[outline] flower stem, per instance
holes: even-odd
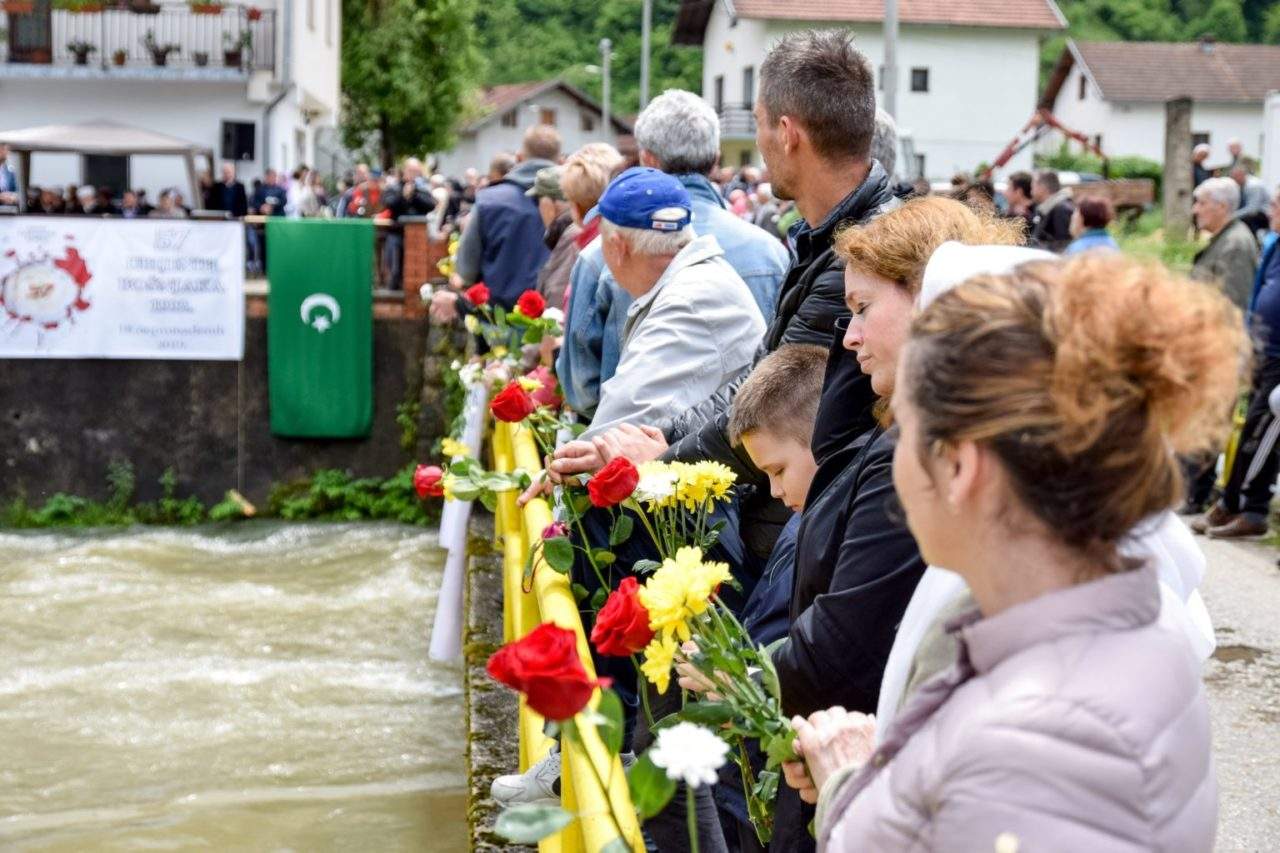
[[[697,818],[694,787],[690,785],[686,781],[686,822],[689,836],[690,850],[694,853],[699,853]]]
[[[650,702],[647,692],[646,678],[641,669],[641,665],[637,656],[632,654],[631,659],[636,670],[638,678],[637,681],[643,709],[648,725],[651,731],[655,723],[650,706]]]

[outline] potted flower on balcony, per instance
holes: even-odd
[[[53,0],[53,8],[67,11],[73,14],[81,14],[98,13],[102,11],[104,7],[103,0]]]
[[[143,46],[152,55],[154,66],[159,67],[167,66],[167,58],[170,53],[174,53],[180,50],[180,44],[160,44],[155,40],[154,30],[148,30],[142,41]]]
[[[88,42],[80,40],[73,40],[67,44],[67,50],[74,55],[76,65],[83,66],[87,65],[90,54],[96,52],[96,46]]]
[[[197,67],[207,67],[209,60],[209,53],[204,51],[196,51],[192,54],[194,62]]]
[[[221,15],[224,7],[224,3],[207,0],[189,0],[189,6],[193,14],[202,15]]]
[[[246,10],[246,19],[251,22],[256,22],[262,20],[263,13],[261,9],[255,6],[249,6]]]
[[[128,5],[128,9],[135,14],[146,15],[158,15],[161,9],[160,5],[149,0],[129,0]]]
[[[237,34],[229,32],[223,33],[224,49],[224,66],[231,68],[240,68],[243,62],[245,49],[252,49],[252,33],[246,29]]]
[[[122,49],[118,49],[113,52],[112,56],[113,64],[118,67],[123,67],[126,63],[128,55],[126,50]]]
[[[4,0],[0,4],[5,12],[10,15],[29,14],[34,11],[34,0]]]

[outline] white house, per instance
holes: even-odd
[[[30,13],[8,12],[0,21],[8,34],[0,44],[0,131],[44,125],[68,125],[102,118],[197,143],[223,160],[236,161],[239,177],[247,182],[269,167],[284,171],[315,162],[316,133],[336,125],[339,102],[341,0],[226,0],[205,5],[134,0],[131,6],[84,13],[51,8],[51,0],[32,0]],[[188,187],[184,162],[173,157],[124,157],[39,154],[33,156],[31,182],[41,186],[91,183],[116,189],[145,187],[153,200],[164,186]],[[173,46],[161,59],[148,46],[148,35],[156,46]]]
[[[1067,23],[1052,0],[899,0],[897,124],[914,141],[915,164],[901,164],[899,171],[941,180],[994,159],[1036,109],[1040,43],[1045,36],[1064,29]],[[733,166],[760,162],[754,143],[755,122],[752,114],[759,69],[770,48],[786,34],[797,30],[836,27],[853,31],[859,48],[882,73],[884,0],[683,0],[675,25],[674,42],[703,47],[703,95],[721,115],[723,164]],[[1012,161],[1009,168],[1029,167],[1031,152],[1024,152]]]
[[[1095,139],[1108,156],[1139,155],[1159,161],[1164,159],[1165,101],[1185,96],[1192,98],[1192,129],[1194,141],[1211,145],[1210,164],[1228,162],[1227,141],[1239,138],[1246,154],[1259,159],[1263,150],[1264,104],[1267,91],[1280,89],[1280,46],[1228,44],[1205,40],[1195,43],[1115,42],[1105,43],[1069,41],[1047,85],[1041,101],[1066,126]],[[1052,148],[1060,143],[1050,140],[1041,144]]]
[[[550,80],[501,85],[486,89],[480,94],[479,117],[459,129],[457,143],[451,150],[437,154],[437,171],[456,178],[468,168],[475,168],[483,174],[494,156],[503,152],[516,153],[520,148],[524,132],[534,124],[548,124],[556,127],[562,137],[562,152],[567,155],[589,142],[607,142],[617,147],[625,146],[633,129],[619,117],[610,116],[610,128],[605,128],[601,105],[581,90],[561,80]]]

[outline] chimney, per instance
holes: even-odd
[[[1206,54],[1212,54],[1216,43],[1216,37],[1211,33],[1205,33],[1200,38],[1198,43],[1200,51]]]

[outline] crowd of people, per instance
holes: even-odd
[[[1206,565],[1190,529],[1173,511],[1208,507],[1214,471],[1250,356],[1245,316],[1258,354],[1245,431],[1198,530],[1218,537],[1263,529],[1278,469],[1280,325],[1280,262],[1273,238],[1262,257],[1235,178],[1208,179],[1196,190],[1196,216],[1212,240],[1196,262],[1195,280],[1123,255],[1106,229],[1114,214],[1106,198],[1072,194],[1052,171],[1009,175],[1007,191],[966,179],[943,195],[893,181],[893,121],[876,110],[873,68],[844,33],[809,32],[786,36],[760,67],[757,143],[765,167],[721,168],[717,114],[694,93],[666,91],[636,118],[634,159],[598,142],[563,157],[553,127],[530,128],[519,153],[501,157],[465,218],[453,280],[431,296],[431,316],[445,323],[477,311],[465,289],[483,281],[488,302],[510,309],[528,288],[564,312],[564,337],[535,347],[586,432],[559,445],[522,502],[615,461],[718,461],[737,475],[735,501],[715,511],[721,534],[713,549],[737,583],[721,591],[757,643],[770,645],[785,712],[794,716],[800,760],[784,764],[771,850],[1213,849],[1218,807],[1200,665],[1215,648],[1211,621],[1197,590]],[[683,850],[693,822],[701,851],[759,850],[736,774],[671,803],[643,826],[654,850]],[[654,720],[681,707],[681,692],[656,693],[622,658],[594,657],[629,709],[624,749],[640,752],[655,736],[635,708],[652,706]],[[557,751],[525,772],[497,778],[492,795],[505,805],[559,801],[560,758]],[[587,546],[612,545],[611,582],[652,555],[646,542],[609,543],[610,517],[586,515]],[[683,648],[675,673],[689,697],[720,689],[690,664],[699,650]],[[601,583],[579,558],[572,579],[591,594]],[[1280,201],[1271,199],[1269,229],[1280,229]]]

